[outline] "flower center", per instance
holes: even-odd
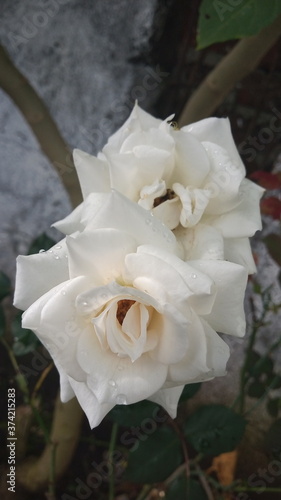
[[[177,195],[175,193],[172,189],[168,188],[166,194],[162,196],[158,197],[157,196],[154,200],[153,207],[154,208],[158,206],[168,200],[174,199]]]
[[[117,306],[118,304],[116,315],[118,322],[119,320],[120,325],[122,325],[126,315],[128,311],[132,306],[135,302],[134,300],[124,299],[119,301],[118,300]]]

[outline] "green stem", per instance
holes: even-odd
[[[9,345],[3,337],[1,337],[0,340],[7,352],[10,359],[12,365],[16,373],[16,380],[19,388],[23,394],[24,399],[25,403],[29,403],[30,398],[29,395],[29,391],[27,383],[25,378],[20,371],[20,369],[15,356],[12,350]]]
[[[252,407],[243,414],[243,416],[247,416],[248,415],[258,407],[264,400],[267,396],[269,392],[274,386],[276,381],[279,380],[279,375],[276,375],[271,382],[264,393]]]
[[[43,432],[45,439],[46,443],[50,442],[49,433],[44,422],[34,403],[30,398],[28,386],[25,378],[20,371],[20,369],[16,358],[12,350],[9,345],[4,338],[1,337],[0,340],[6,349],[12,365],[16,373],[16,379],[18,386],[22,393],[24,398],[24,402],[30,406],[37,421],[39,425]]]
[[[55,471],[56,453],[57,444],[52,442],[52,449],[50,459],[49,481],[48,496],[48,500],[55,500]]]
[[[117,437],[118,429],[118,423],[114,423],[112,429],[110,442],[109,447],[108,456],[108,460],[112,465],[112,473],[110,477],[109,486],[109,500],[114,500],[114,490],[115,476],[114,472],[113,455],[115,449]]]
[[[145,484],[147,485],[144,485],[140,493],[136,499],[137,500],[145,500],[147,496],[147,495],[150,491],[152,489],[152,485],[149,484]]]
[[[259,319],[256,318],[254,306],[252,298],[250,300],[252,310],[253,322],[252,331],[250,335],[248,346],[247,345],[245,360],[241,371],[240,382],[240,389],[239,394],[232,406],[233,408],[239,401],[240,403],[239,408],[240,414],[244,414],[245,394],[245,388],[248,381],[248,377],[247,372],[249,362],[249,358],[253,350],[253,347],[255,343],[257,334],[261,326],[263,326],[265,318],[269,309],[268,290],[266,290],[263,295],[263,311]]]

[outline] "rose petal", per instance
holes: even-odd
[[[91,192],[105,192],[110,191],[110,187],[109,168],[107,163],[97,158],[78,149],[74,149],[73,154],[74,163],[76,168],[84,200]]]
[[[188,338],[189,346],[185,355],[181,361],[175,364],[169,365],[169,371],[168,380],[177,385],[180,384],[185,384],[193,381],[197,377],[209,371],[207,363],[207,342],[205,332],[203,326],[198,317],[193,313],[191,322],[188,328],[187,334]]]
[[[85,202],[82,220],[83,225],[92,230],[106,227],[123,231],[125,224],[126,231],[136,239],[137,244],[150,243],[158,247],[163,247],[175,254],[181,256],[182,250],[178,244],[174,235],[163,223],[156,218],[152,216],[144,209],[137,204],[132,202],[116,191],[112,191],[109,195],[100,196],[95,194],[90,195]]]
[[[225,149],[228,152],[231,159],[235,164],[239,164],[244,171],[244,177],[246,172],[238,151],[234,142],[231,130],[230,122],[228,118],[220,118],[210,117],[191,124],[184,127],[180,130],[187,132],[191,134],[195,137],[201,142],[207,141],[218,145]]]
[[[88,385],[95,395],[100,403],[120,404],[130,404],[148,398],[162,387],[165,381],[167,373],[167,366],[152,360],[148,354],[144,354],[143,356],[132,363],[129,357],[119,357],[108,349],[104,351],[101,347],[96,335],[94,331],[85,330],[79,338],[78,347],[78,358],[81,364],[85,364],[80,352],[91,362],[91,372],[88,376]]]
[[[89,388],[85,382],[79,382],[69,377],[70,383],[80,405],[87,417],[91,428],[98,426],[107,414],[115,405],[115,404],[106,403],[102,404],[99,402],[93,393]]]
[[[63,369],[67,374],[80,381],[85,380],[85,374],[76,361],[76,357],[77,341],[81,333],[86,326],[84,322],[77,316],[74,304],[76,298],[84,289],[89,287],[89,280],[84,277],[79,277],[61,284],[51,290],[41,297],[28,308],[23,315],[22,323],[23,327],[32,329],[36,334],[54,359]]]
[[[194,307],[198,314],[205,314],[211,310],[215,299],[215,295],[213,289],[213,282],[208,275],[200,272],[195,268],[173,255],[164,250],[153,247],[149,245],[141,245],[138,249],[136,254],[127,255],[125,262],[128,279],[133,280],[134,285],[141,290],[146,290],[150,295],[155,296],[160,303],[171,303],[187,317],[189,316],[189,306]]]
[[[193,228],[184,228],[181,226],[175,229],[174,233],[178,241],[182,243],[185,251],[184,258],[185,261],[202,259],[207,260],[222,260],[225,258],[224,249],[224,240],[220,231],[211,226],[205,224],[199,223]]]
[[[189,186],[196,187],[201,187],[204,180],[209,172],[210,168],[208,157],[203,147],[197,139],[182,129],[179,131],[174,131],[173,135],[175,142],[176,167],[172,179],[172,183],[176,182],[181,184],[185,187]]]
[[[261,217],[259,207],[259,201],[264,191],[263,189],[249,180],[245,179],[241,184],[242,194],[243,195],[239,205],[233,210],[217,217],[213,216],[204,216],[204,222],[211,225],[212,225],[221,231],[222,235],[226,238],[239,238],[248,237],[254,235],[256,231],[262,229]]]
[[[14,299],[14,305],[20,309],[25,310],[42,295],[57,285],[69,279],[68,262],[66,257],[67,251],[65,239],[54,245],[49,251],[27,256],[17,256],[17,269],[15,290]]]
[[[184,385],[175,387],[162,389],[150,397],[149,400],[162,406],[172,418],[176,418],[177,414],[177,410],[178,402],[184,387]]]
[[[209,261],[201,260],[199,261],[192,261],[192,265],[199,270],[204,272],[213,279],[216,287],[216,298],[212,310],[209,314],[204,316],[205,319],[214,330],[224,333],[240,337],[245,334],[245,317],[243,304],[244,300],[245,289],[247,284],[247,271],[243,266],[225,261]]]
[[[84,204],[85,203],[82,203],[74,209],[70,214],[63,219],[51,225],[61,232],[66,235],[71,234],[74,232],[83,230],[84,228],[83,224],[81,222],[81,217],[83,212]]]
[[[256,273],[256,267],[251,248],[250,242],[248,238],[226,238],[224,241],[225,255],[225,259],[232,262],[239,264],[243,266],[248,270],[248,274]]]
[[[84,232],[74,236],[67,236],[66,241],[69,257],[69,272],[71,278],[83,275],[92,277],[93,285],[99,286],[110,282],[123,275],[124,261],[126,254],[136,251],[136,243],[133,237],[127,233],[114,229],[104,228],[90,231],[86,229]]]

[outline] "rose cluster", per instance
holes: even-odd
[[[78,150],[73,152],[84,200],[68,217],[54,224],[66,237],[48,251],[29,256],[18,256],[15,296],[15,305],[24,310],[22,326],[33,330],[52,356],[60,375],[62,402],[76,397],[94,428],[116,404],[130,404],[146,399],[159,403],[174,417],[184,384],[208,380],[224,374],[230,350],[218,333],[243,337],[245,330],[243,302],[248,273],[256,271],[248,238],[261,226],[259,205],[262,189],[245,178],[245,170],[232,138],[228,120],[212,118],[204,120],[179,130],[166,120],[162,122],[142,110],[136,105],[127,121],[110,139],[97,158]]]

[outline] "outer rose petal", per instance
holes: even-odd
[[[130,358],[119,357],[109,350],[103,350],[93,329],[87,328],[79,338],[78,351],[78,360],[82,367],[86,359],[91,362],[92,370],[88,375],[87,380],[87,384],[93,392],[100,403],[122,404],[122,400],[121,396],[123,396],[123,404],[131,404],[147,398],[159,390],[163,385],[166,379],[168,367],[151,359],[148,354],[144,354],[132,364]]]
[[[247,270],[242,266],[228,262],[222,261],[208,261],[200,260],[198,261],[193,261],[192,265],[212,277],[215,283],[217,292],[215,301],[211,313],[204,316],[205,319],[214,330],[224,333],[240,337],[245,334],[245,315],[243,306],[245,290],[247,283]]]
[[[24,328],[29,328],[33,330],[54,359],[57,364],[62,367],[66,374],[71,376],[77,380],[81,381],[85,380],[86,376],[85,372],[80,367],[76,360],[77,341],[85,326],[84,322],[80,320],[76,314],[75,305],[75,298],[90,286],[90,281],[84,277],[79,277],[63,283],[54,288],[41,297],[28,308],[23,315],[23,319],[22,324]]]
[[[243,198],[239,205],[233,210],[217,217],[213,216],[205,216],[203,221],[208,224],[212,225],[221,231],[222,235],[226,238],[239,238],[248,237],[254,235],[256,231],[262,229],[261,217],[259,207],[259,202],[264,190],[254,183],[246,179],[241,184]]]
[[[77,231],[81,231],[85,228],[84,227],[81,222],[81,217],[83,212],[84,204],[85,203],[82,203],[76,207],[70,214],[63,219],[51,225],[66,235],[73,233]]]
[[[121,127],[109,138],[108,143],[109,148],[110,146],[110,151],[119,151],[122,144],[125,139],[129,135],[133,132],[143,130],[148,130],[153,127],[159,127],[162,121],[153,117],[153,116],[146,112],[141,108],[136,103],[129,117]],[[104,150],[108,147],[106,146]]]
[[[56,362],[56,366],[59,372],[60,378],[60,396],[62,403],[66,403],[74,397],[75,397],[75,394],[71,385],[69,381],[69,378],[64,371],[61,366],[57,363]]]
[[[251,248],[249,238],[226,238],[224,241],[225,255],[225,259],[232,262],[239,264],[243,266],[248,270],[248,274],[256,273],[256,267]]]
[[[185,250],[184,259],[185,261],[202,259],[207,260],[224,260],[224,240],[220,231],[213,227],[200,223],[193,228],[184,228],[180,226],[173,232],[180,243],[181,242]]]
[[[83,275],[92,277],[94,286],[99,286],[112,281],[123,274],[125,256],[129,253],[135,251],[137,246],[134,238],[130,234],[114,229],[104,228],[90,231],[86,229],[84,232],[73,236],[67,236],[67,245],[69,256],[69,272],[71,278]]]
[[[40,297],[57,285],[69,279],[68,264],[66,256],[67,251],[66,244],[64,239],[52,247],[49,251],[27,256],[18,256],[17,261],[17,270],[15,291],[14,298],[14,305],[20,309],[25,310]]]
[[[86,415],[89,421],[90,427],[93,428],[99,425],[100,423],[107,414],[115,405],[111,403],[99,403],[99,402],[91,390],[90,390],[85,382],[78,382],[70,377],[69,376],[69,381],[72,388],[77,398],[79,403]]]
[[[91,230],[95,229],[106,228],[118,229],[124,232],[124,227],[128,233],[134,237],[138,245],[147,243],[164,248],[178,256],[182,256],[182,249],[178,244],[174,235],[163,223],[156,218],[152,216],[144,209],[137,204],[132,202],[116,191],[112,191],[112,193],[104,195],[93,194],[88,197],[84,204],[84,211],[82,217],[82,224]]]
[[[189,347],[183,359],[178,363],[170,365],[167,380],[173,385],[179,385],[191,382],[199,376],[208,372],[209,368],[207,364],[207,343],[204,329],[202,324],[198,317],[193,313],[192,319],[187,332],[189,343]]]
[[[238,151],[234,142],[231,131],[230,122],[228,118],[207,118],[186,126],[181,129],[182,130],[188,132],[198,139],[201,142],[208,141],[216,144],[224,148],[229,154],[233,162],[239,164],[243,169],[245,175],[245,168],[243,164]]]
[[[73,154],[74,163],[76,168],[84,200],[91,192],[105,192],[110,191],[110,185],[109,170],[107,162],[101,160],[97,158],[78,149],[74,149]]]
[[[184,384],[179,386],[170,388],[165,388],[160,390],[148,399],[151,401],[156,403],[162,406],[172,418],[176,418],[177,412],[177,408],[178,402],[184,387]]]

